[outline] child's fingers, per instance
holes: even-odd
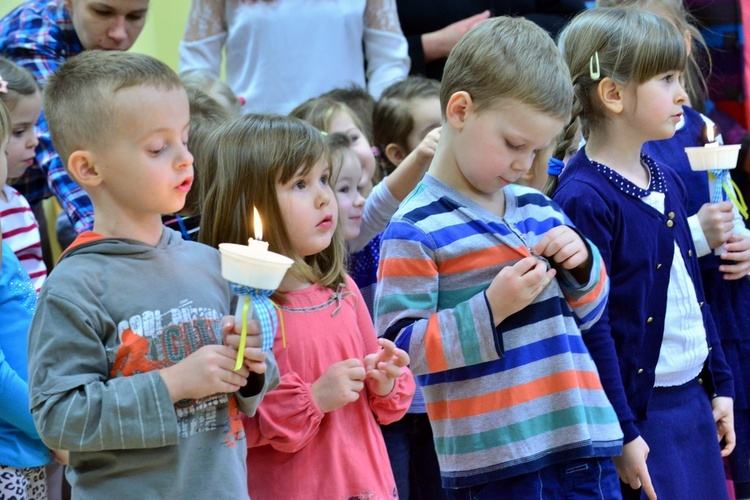
[[[391,363],[382,363],[378,365],[378,370],[386,375],[388,379],[393,379],[397,378],[402,375],[403,371],[401,367]]]
[[[248,370],[248,371],[253,373],[262,374],[266,372],[268,367],[265,360],[261,361],[251,361],[245,360],[244,365]]]
[[[244,359],[251,361],[265,361],[267,354],[262,351],[260,347],[246,347],[244,351]]]

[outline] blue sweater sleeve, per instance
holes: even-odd
[[[629,406],[622,380],[619,361],[614,340],[612,336],[609,315],[609,303],[605,306],[600,318],[582,337],[597,367],[603,387],[618,417],[624,434],[624,443],[630,442],[640,434],[635,425],[635,418]],[[616,228],[611,212],[606,203],[596,192],[583,183],[576,183],[574,189],[570,183],[566,188],[555,193],[554,199],[575,224],[578,230],[594,243],[598,249],[607,271],[612,270],[612,255],[613,235]]]

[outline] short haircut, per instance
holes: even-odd
[[[32,74],[25,68],[7,59],[0,57],[0,79],[4,80],[7,84],[7,92],[0,94],[0,100],[6,105],[9,110],[13,109],[19,100],[26,96],[31,95],[42,90]]]
[[[43,91],[43,108],[55,149],[66,167],[70,154],[77,150],[106,145],[112,129],[117,126],[113,96],[120,90],[141,85],[167,90],[182,88],[182,84],[175,72],[162,62],[150,56],[135,53],[116,51],[87,50],[68,60],[48,79]]]
[[[376,104],[373,113],[374,144],[380,152],[379,158],[385,171],[391,172],[396,166],[391,164],[385,153],[386,147],[392,143],[398,145],[406,154],[410,153],[407,143],[409,134],[414,130],[414,119],[409,104],[416,99],[439,98],[440,94],[440,81],[419,76],[411,76],[391,85],[384,90]]]
[[[183,212],[193,215],[201,212],[200,201],[204,194],[206,182],[204,177],[210,176],[210,165],[203,166],[198,160],[200,152],[204,150],[209,136],[217,129],[231,118],[229,110],[200,88],[186,83],[185,88],[188,98],[190,113],[189,131],[187,147],[196,160],[193,165],[194,175],[192,187],[187,195]]]
[[[452,95],[460,91],[465,91],[470,95],[477,111],[481,111],[492,106],[499,100],[514,99],[531,106],[544,113],[567,120],[572,108],[572,91],[569,72],[552,39],[546,31],[532,22],[522,18],[496,17],[479,24],[462,37],[451,51],[446,62],[442,80],[440,98],[442,111],[444,119],[447,104]]]

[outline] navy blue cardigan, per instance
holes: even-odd
[[[733,383],[709,308],[705,302],[698,261],[687,221],[687,199],[684,185],[671,169],[659,165],[666,181],[665,213],[661,214],[638,198],[626,194],[591,164],[583,148],[566,166],[553,197],[581,232],[597,245],[607,267],[611,282],[609,302],[600,320],[583,337],[597,366],[605,390],[617,414],[623,429],[625,444],[640,435],[634,422],[644,420],[655,382],[655,370],[663,337],[669,279],[676,240],[693,283],[703,315],[709,347],[709,355],[700,378],[709,396],[733,397]]]

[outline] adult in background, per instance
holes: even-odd
[[[355,84],[366,88],[375,99],[390,84],[407,76],[409,68],[407,44],[400,27],[394,0],[337,0],[317,1],[295,0],[193,0],[184,37],[180,47],[180,72],[201,69],[219,75],[222,58],[222,49],[226,49],[226,81],[237,96],[245,100],[244,112],[268,113],[272,112],[285,114],[303,102],[333,89]]]
[[[434,79],[441,80],[444,65],[448,54],[460,37],[476,25],[492,16],[523,16],[540,26],[550,33],[553,38],[576,13],[585,9],[584,2],[580,0],[460,0],[401,0],[397,2],[400,24],[408,41],[411,63],[411,74],[427,76]]]
[[[0,54],[31,71],[39,83],[43,86],[47,79],[63,62],[85,50],[129,50],[143,29],[150,0],[29,0],[10,12],[0,20]],[[68,176],[53,147],[43,112],[37,124],[39,143],[36,150],[36,161],[14,185],[27,199],[32,206],[41,207],[40,202],[52,194],[56,196],[77,232],[91,229],[93,225],[93,209],[90,199],[80,187]]]

